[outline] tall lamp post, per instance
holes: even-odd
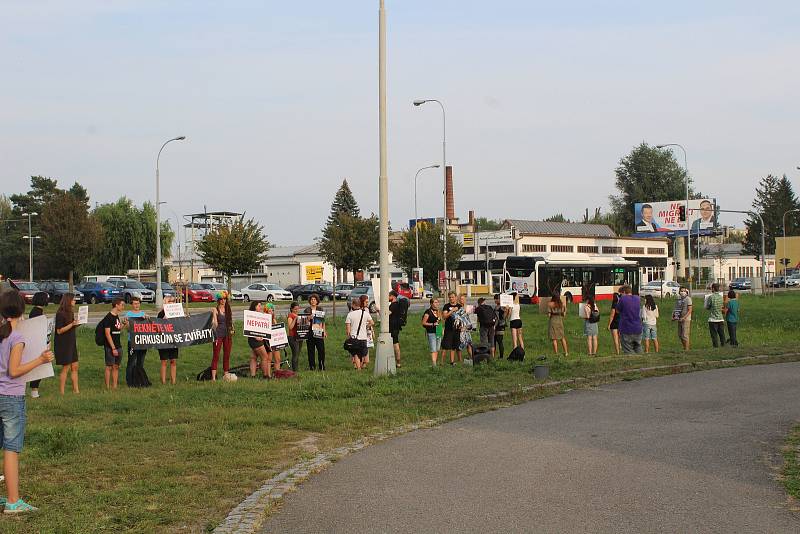
[[[684,157],[684,167],[686,176],[685,181],[685,191],[686,195],[685,204],[686,226],[687,230],[686,234],[687,238],[687,262],[690,284],[690,290],[692,286],[693,276],[691,258],[691,235],[689,221],[689,173],[687,159],[687,154],[685,149],[681,144],[673,143],[669,143],[667,144],[657,145],[656,148],[661,149],[669,147],[677,147],[682,150]],[[698,255],[698,275],[700,270],[700,263],[699,252]]]
[[[163,293],[161,285],[162,281],[162,262],[160,236],[160,182],[159,163],[161,153],[168,143],[175,141],[182,141],[187,138],[184,136],[179,136],[168,140],[162,145],[157,155],[156,178],[156,216],[157,214],[156,227],[157,236],[156,243],[156,287],[155,304],[158,309],[163,303]]]
[[[445,274],[445,292],[449,290],[449,278],[447,268],[447,220],[447,193],[446,148],[446,114],[445,109],[441,101],[436,99],[418,99],[413,101],[413,106],[420,106],[426,103],[433,102],[437,103],[440,107],[442,112],[442,158],[443,180],[443,204],[444,208],[443,219],[443,267]]]
[[[420,267],[419,246],[418,235],[418,227],[419,221],[417,209],[417,179],[420,173],[424,170],[434,168],[438,168],[441,166],[438,164],[434,164],[424,167],[420,168],[415,174],[414,183],[414,202],[415,224],[415,231],[416,253],[416,268],[419,269]]]
[[[29,281],[33,283],[33,259],[32,244],[34,239],[40,239],[40,236],[32,236],[32,224],[31,220],[32,216],[39,215],[35,212],[30,213],[23,213],[22,216],[28,218],[28,235],[22,237],[29,241]]]
[[[783,260],[786,259],[786,216],[791,213],[796,212],[800,212],[800,209],[792,209],[787,211],[783,215],[782,221],[783,239],[783,252],[781,260],[781,264],[783,265],[784,269],[784,277],[786,273],[786,264],[783,263]]]

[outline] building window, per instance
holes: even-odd
[[[594,254],[598,253],[599,248],[596,246],[578,246],[578,252],[581,253],[585,253]]]
[[[647,253],[651,255],[665,255],[666,253],[665,249],[663,248],[647,248]]]
[[[473,255],[475,251],[474,247],[462,247],[462,254],[465,255]]]
[[[512,254],[515,252],[514,245],[491,245],[489,250],[497,253],[501,253]]]
[[[571,245],[551,245],[550,250],[551,248],[551,252],[568,252],[570,253],[574,251],[574,247]]]
[[[644,247],[626,247],[626,253],[628,254],[632,254],[643,255],[645,250]]]
[[[602,249],[602,253],[605,254],[621,254],[622,252],[622,247],[616,246],[603,246]]]
[[[522,252],[546,252],[546,245],[540,244],[522,244]]]

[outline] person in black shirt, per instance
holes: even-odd
[[[443,358],[445,350],[450,352],[450,364],[454,366],[456,353],[459,349],[460,341],[460,332],[455,326],[455,320],[452,316],[454,312],[462,307],[458,302],[456,294],[451,291],[448,295],[449,301],[443,306],[441,316],[445,321],[443,336],[441,344],[442,354]]]
[[[29,318],[33,318],[44,315],[44,309],[49,303],[49,294],[41,291],[34,294],[32,298],[32,304],[33,306],[29,313]],[[40,398],[39,387],[42,380],[34,380],[30,382],[31,392],[31,398]]]
[[[389,329],[392,339],[395,358],[397,368],[401,368],[401,355],[399,341],[399,334],[402,327],[402,312],[403,314],[402,304],[398,300],[398,296],[396,291],[393,290],[389,292],[389,314]]]
[[[496,293],[494,297],[495,303],[495,311],[497,315],[497,321],[495,327],[495,334],[494,339],[496,348],[499,349],[499,357],[500,359],[504,358],[504,335],[506,327],[506,318],[508,314],[508,308],[500,306],[500,295]],[[493,346],[493,357],[495,353],[495,350]]]
[[[439,300],[436,298],[430,298],[430,306],[423,314],[422,321],[422,325],[425,329],[431,355],[432,365],[434,368],[437,364],[440,339],[437,335],[437,328],[440,321]]]
[[[158,349],[161,366],[160,373],[161,383],[166,385],[167,365],[169,361],[171,385],[176,385],[177,365],[177,361],[179,353],[179,349],[177,348]],[[166,294],[163,298],[163,304],[171,304],[175,302],[175,298]],[[162,306],[162,310],[158,313],[157,317],[161,319],[165,318],[165,312]]]
[[[108,390],[110,388],[117,389],[118,385],[119,371],[122,350],[121,339],[121,334],[123,323],[120,315],[124,309],[125,304],[122,298],[113,298],[111,311],[103,318],[101,322],[105,340],[104,350],[105,366],[105,385]]]
[[[55,317],[54,350],[56,363],[62,367],[59,377],[60,394],[64,394],[68,371],[70,376],[74,393],[79,394],[78,377],[78,353],[76,337],[76,331],[79,324],[74,316],[75,294],[67,293],[62,296],[60,305]]]

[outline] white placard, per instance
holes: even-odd
[[[272,350],[276,350],[288,345],[288,336],[285,327],[283,323],[274,325],[272,328],[271,327],[269,345]]]
[[[588,319],[586,312],[587,312],[587,307],[585,303],[579,303],[578,305],[577,303],[578,309],[578,317],[582,319]]]
[[[369,348],[373,348],[374,346],[373,329],[368,327],[367,332],[367,347]]]
[[[23,320],[18,322],[16,331],[20,333],[25,341],[25,345],[21,360],[22,365],[38,358],[42,352],[48,349],[48,319],[44,316],[40,316],[32,319]],[[54,372],[52,363],[47,363],[36,367],[22,377],[25,382],[29,382],[33,380],[37,380],[54,376]]]
[[[184,309],[181,303],[168,303],[163,305],[164,313],[164,317],[168,319],[180,317],[184,317],[185,313]]]
[[[244,322],[243,333],[245,337],[269,337],[272,325],[272,315],[253,311],[245,310],[244,313]]]
[[[83,305],[78,307],[78,311],[77,322],[80,324],[88,324],[89,309],[89,305]]]
[[[499,294],[500,306],[505,307],[511,308],[514,304],[514,297],[510,294],[504,293]]]

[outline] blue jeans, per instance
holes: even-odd
[[[26,422],[26,409],[25,396],[0,395],[0,446],[4,450],[18,453],[22,452]]]
[[[427,339],[430,352],[438,352],[439,350],[441,339],[437,337],[435,333],[427,333]]]

